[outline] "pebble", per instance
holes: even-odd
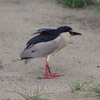
[[[38,79],[42,79],[42,77],[38,77]]]
[[[3,69],[3,67],[4,66],[0,65],[0,69]]]
[[[97,68],[100,68],[100,66],[97,66]]]

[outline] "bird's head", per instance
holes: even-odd
[[[77,32],[73,32],[73,29],[71,27],[67,26],[62,26],[56,29],[58,30],[58,31],[62,33],[65,32],[69,32],[71,36],[79,35],[83,35],[82,34]]]
[[[68,32],[72,31],[72,28],[68,26],[62,26],[56,29],[58,30],[58,31],[62,33],[64,32]]]

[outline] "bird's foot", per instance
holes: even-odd
[[[48,75],[46,75],[41,79],[57,79],[54,77],[59,77],[64,75],[51,74]]]
[[[56,74],[50,74],[49,76],[55,77],[59,77],[64,75],[58,75],[55,73]]]
[[[44,79],[57,79],[54,77],[52,77],[48,75],[45,76],[41,78]]]

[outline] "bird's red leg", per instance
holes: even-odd
[[[46,75],[41,79],[47,79],[45,78],[51,79],[55,79],[55,77],[64,76],[62,75],[52,74],[50,70],[50,68],[47,60],[45,64],[46,70]]]
[[[45,66],[46,70],[46,74],[45,75],[42,79],[55,79],[55,78],[50,76],[51,72],[48,64],[48,61],[46,61]]]
[[[46,66],[48,66],[46,62],[45,64],[46,74],[47,77],[49,73],[48,71],[48,67]]]
[[[47,69],[48,73],[49,76],[51,73],[50,68],[47,60],[45,64],[47,65],[45,65]]]

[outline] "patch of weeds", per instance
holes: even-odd
[[[96,85],[92,84],[95,86],[90,87],[89,91],[86,93],[85,97],[91,98],[93,100],[100,100],[100,85],[98,84]]]
[[[94,94],[96,96],[100,96],[100,85],[98,84],[96,85],[94,85],[96,86],[89,91]]]
[[[33,94],[30,90],[30,93],[25,93],[23,94],[19,92],[15,92],[24,98],[26,100],[46,100],[48,99],[39,98],[43,95],[51,94],[49,93],[42,93],[43,88],[44,86],[40,89],[37,87],[37,90],[34,96]]]
[[[87,0],[57,0],[57,2],[58,2],[64,5],[64,6],[68,6],[72,8],[79,8],[86,7],[92,3]]]
[[[88,81],[84,82],[74,82],[71,84],[69,84],[71,88],[71,92],[74,93],[74,91],[81,90],[85,85],[89,85],[92,81]]]
[[[100,5],[97,5],[97,7],[95,13],[96,14],[100,14]]]

